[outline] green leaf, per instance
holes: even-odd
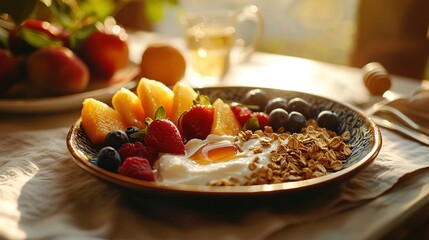
[[[20,23],[31,15],[35,9],[37,4],[38,0],[0,0],[0,14],[9,14],[16,23],[18,24]]]
[[[162,0],[146,0],[145,3],[145,15],[149,21],[153,22],[157,22],[161,20],[164,16],[164,1]]]
[[[102,21],[107,17],[112,15],[115,10],[115,2],[112,0],[87,0],[85,1],[81,1],[79,14],[79,18],[82,19],[86,18],[87,16],[91,16],[98,20],[98,21]]]
[[[167,118],[166,117],[166,112],[164,107],[162,106],[160,106],[155,113],[155,120],[159,120]]]
[[[103,21],[106,17],[111,15],[114,11],[116,6],[114,0],[67,0],[69,1],[61,0],[53,0],[51,5],[49,7],[54,17],[66,28],[73,29],[77,29],[83,24],[93,23],[97,21]]]
[[[52,2],[50,6],[48,6],[54,18],[65,28],[74,28],[78,25],[79,21],[77,15],[79,11],[79,7],[76,1],[74,0],[67,1],[59,0],[52,0]]]
[[[46,34],[24,28],[20,31],[21,36],[27,43],[36,48],[42,48],[52,46],[62,46],[62,42],[59,40],[55,40],[46,35]]]
[[[144,137],[147,131],[147,128],[146,128],[144,129],[143,129],[138,132],[134,133],[130,135],[132,138],[139,139],[144,139]]]
[[[259,129],[259,122],[257,118],[251,117],[253,118],[248,119],[245,123],[243,127],[243,129],[244,131],[249,130],[255,131]]]
[[[9,35],[7,31],[2,28],[0,28],[0,49],[3,48],[7,48],[8,44],[8,35]]]
[[[203,105],[211,105],[211,101],[209,97],[206,95],[201,95],[198,93],[197,97],[193,100],[193,104],[196,105],[198,104]]]
[[[96,29],[96,25],[94,24],[90,24],[83,27],[72,32],[70,36],[69,37],[69,47],[75,52],[77,52],[82,42],[88,38]]]

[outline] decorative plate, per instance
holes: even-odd
[[[55,97],[30,98],[16,99],[10,99],[0,98],[0,112],[19,113],[43,113],[65,111],[81,108],[83,100],[90,97],[95,98],[102,101],[109,100],[116,91],[122,87],[129,88],[135,87],[137,83],[134,81],[139,72],[139,68],[135,64],[131,63],[129,65],[118,71],[109,81],[99,80],[93,81],[85,92],[74,94]]]
[[[77,165],[92,174],[113,183],[142,192],[159,193],[169,193],[191,195],[215,195],[219,196],[244,195],[261,195],[279,193],[297,192],[316,188],[341,181],[351,177],[370,164],[377,156],[381,148],[382,143],[381,134],[377,126],[359,110],[354,107],[347,104],[340,103],[330,99],[306,93],[292,91],[273,89],[264,89],[270,97],[284,97],[288,99],[295,97],[300,97],[306,100],[319,110],[330,110],[334,111],[338,114],[340,122],[339,133],[348,130],[352,138],[346,143],[351,145],[352,153],[343,164],[343,168],[336,172],[323,176],[306,180],[291,182],[272,184],[245,186],[235,186],[231,187],[221,186],[168,185],[154,182],[149,182],[131,178],[107,171],[96,166],[89,161],[96,156],[98,149],[89,140],[86,135],[84,130],[81,126],[81,119],[77,120],[70,130],[67,137],[67,146]],[[209,96],[213,101],[217,98],[221,98],[225,101],[240,101],[246,92],[252,89],[251,87],[213,87],[209,88],[197,89],[201,93]]]

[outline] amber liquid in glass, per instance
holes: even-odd
[[[194,70],[203,76],[221,77],[228,71],[230,58],[229,59],[230,52],[234,42],[235,28],[233,27],[199,27],[189,29],[186,35],[187,44],[190,51],[190,59]]]

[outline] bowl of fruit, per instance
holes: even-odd
[[[0,21],[1,38],[4,46],[0,45],[0,111],[13,112],[43,112],[63,110],[80,107],[84,98],[91,97],[109,99],[112,93],[122,87],[130,88],[136,84],[132,82],[140,72],[138,66],[129,60],[129,50],[126,30],[117,24],[114,18],[107,18],[103,21],[83,22],[73,28],[67,28],[58,23],[28,18],[19,23]]]
[[[81,116],[71,128],[67,137],[67,146],[76,164],[93,175],[124,187],[144,192],[208,195],[255,195],[303,191],[343,181],[358,173],[375,159],[381,148],[381,134],[376,125],[361,112],[354,107],[326,98],[302,92],[263,88],[254,89],[250,87],[214,87],[195,89],[179,81],[172,89],[157,81],[143,78],[139,82],[135,92],[125,89],[120,90],[112,97],[112,107],[93,98],[84,100]]]

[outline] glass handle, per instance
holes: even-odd
[[[245,22],[253,22],[255,26],[254,26],[252,34],[252,38],[247,42],[241,38],[237,38],[235,42],[235,48],[232,54],[237,55],[232,58],[235,63],[238,63],[247,61],[260,43],[264,30],[264,19],[257,6],[253,5],[250,5],[243,8],[243,9],[239,14],[237,18],[237,28],[241,28],[239,25]]]

